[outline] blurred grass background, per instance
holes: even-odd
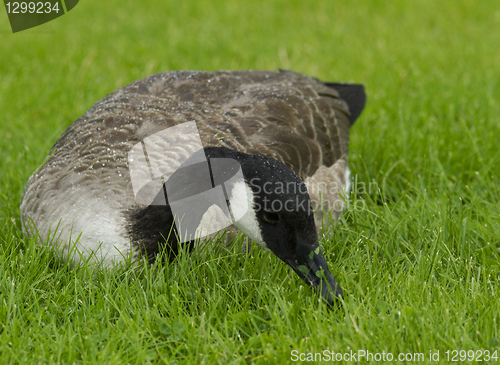
[[[440,362],[446,362],[446,350],[499,350],[500,295],[499,283],[500,163],[497,142],[500,131],[500,5],[497,1],[443,0],[400,1],[356,0],[350,2],[281,0],[234,2],[216,0],[170,1],[86,1],[58,20],[12,35],[5,11],[0,12],[0,358],[7,363],[215,363],[288,363],[293,349],[302,352],[368,350],[372,352],[423,353],[440,350]],[[69,267],[22,235],[19,219],[19,200],[28,177],[44,159],[61,133],[96,101],[120,87],[152,73],[184,69],[291,69],[328,81],[365,83],[369,104],[351,131],[350,165],[358,185],[351,197],[351,206],[335,230],[322,239],[330,267],[346,293],[345,306],[329,311],[287,267],[263,250],[243,257],[237,249],[209,254],[207,265],[198,256],[183,257],[170,267],[146,270],[142,276],[127,270],[97,273]],[[365,189],[371,181],[376,189]]]

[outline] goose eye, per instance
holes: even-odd
[[[271,211],[263,211],[263,220],[268,223],[272,224],[276,224],[280,219],[279,214]]]

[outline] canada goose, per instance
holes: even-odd
[[[318,234],[325,208],[343,206],[341,191],[347,191],[349,182],[347,163],[349,129],[366,104],[363,85],[324,83],[316,79],[290,71],[228,71],[214,72],[180,71],[155,74],[121,88],[102,99],[68,128],[54,145],[43,165],[30,177],[23,194],[20,208],[23,224],[28,235],[37,235],[43,243],[51,236],[61,243],[59,253],[77,260],[79,256],[69,253],[73,241],[79,254],[108,264],[121,261],[128,253],[137,258],[144,254],[151,258],[166,245],[173,258],[177,251],[177,239],[171,231],[174,220],[170,198],[176,194],[185,197],[214,187],[214,164],[219,158],[237,162],[234,172],[240,167],[243,177],[227,188],[224,196],[231,215],[241,209],[237,220],[231,221],[234,226],[289,265],[330,303],[342,295],[342,291],[329,270],[318,243]],[[155,159],[171,172],[167,181],[155,179],[154,196],[143,197],[132,181],[133,151],[145,148],[144,141],[168,129],[165,137],[156,142]],[[205,188],[193,182],[200,181],[199,168],[186,168],[202,161],[211,163],[212,185]],[[200,224],[204,210],[214,203],[209,197],[204,204],[192,206],[188,215]],[[184,134],[182,128],[189,125],[197,127],[203,149]],[[182,143],[167,152],[162,144],[170,137]],[[280,202],[281,208],[265,206],[265,198]],[[334,219],[338,219],[339,209],[331,209]],[[164,203],[154,203],[163,194]],[[147,162],[151,170],[151,155]],[[316,210],[316,225],[312,210]],[[175,228],[177,237],[183,235]]]

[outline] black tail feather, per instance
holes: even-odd
[[[325,85],[334,89],[339,92],[341,98],[347,102],[351,116],[350,117],[350,122],[352,126],[361,113],[364,108],[366,101],[366,96],[364,86],[360,84],[338,83],[325,83]]]

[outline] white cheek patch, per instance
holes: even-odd
[[[229,201],[230,209],[234,217],[240,217],[235,219],[234,226],[235,226],[254,241],[267,249],[267,246],[263,240],[260,227],[255,213],[252,189],[243,181],[239,181],[235,183],[231,192]]]

